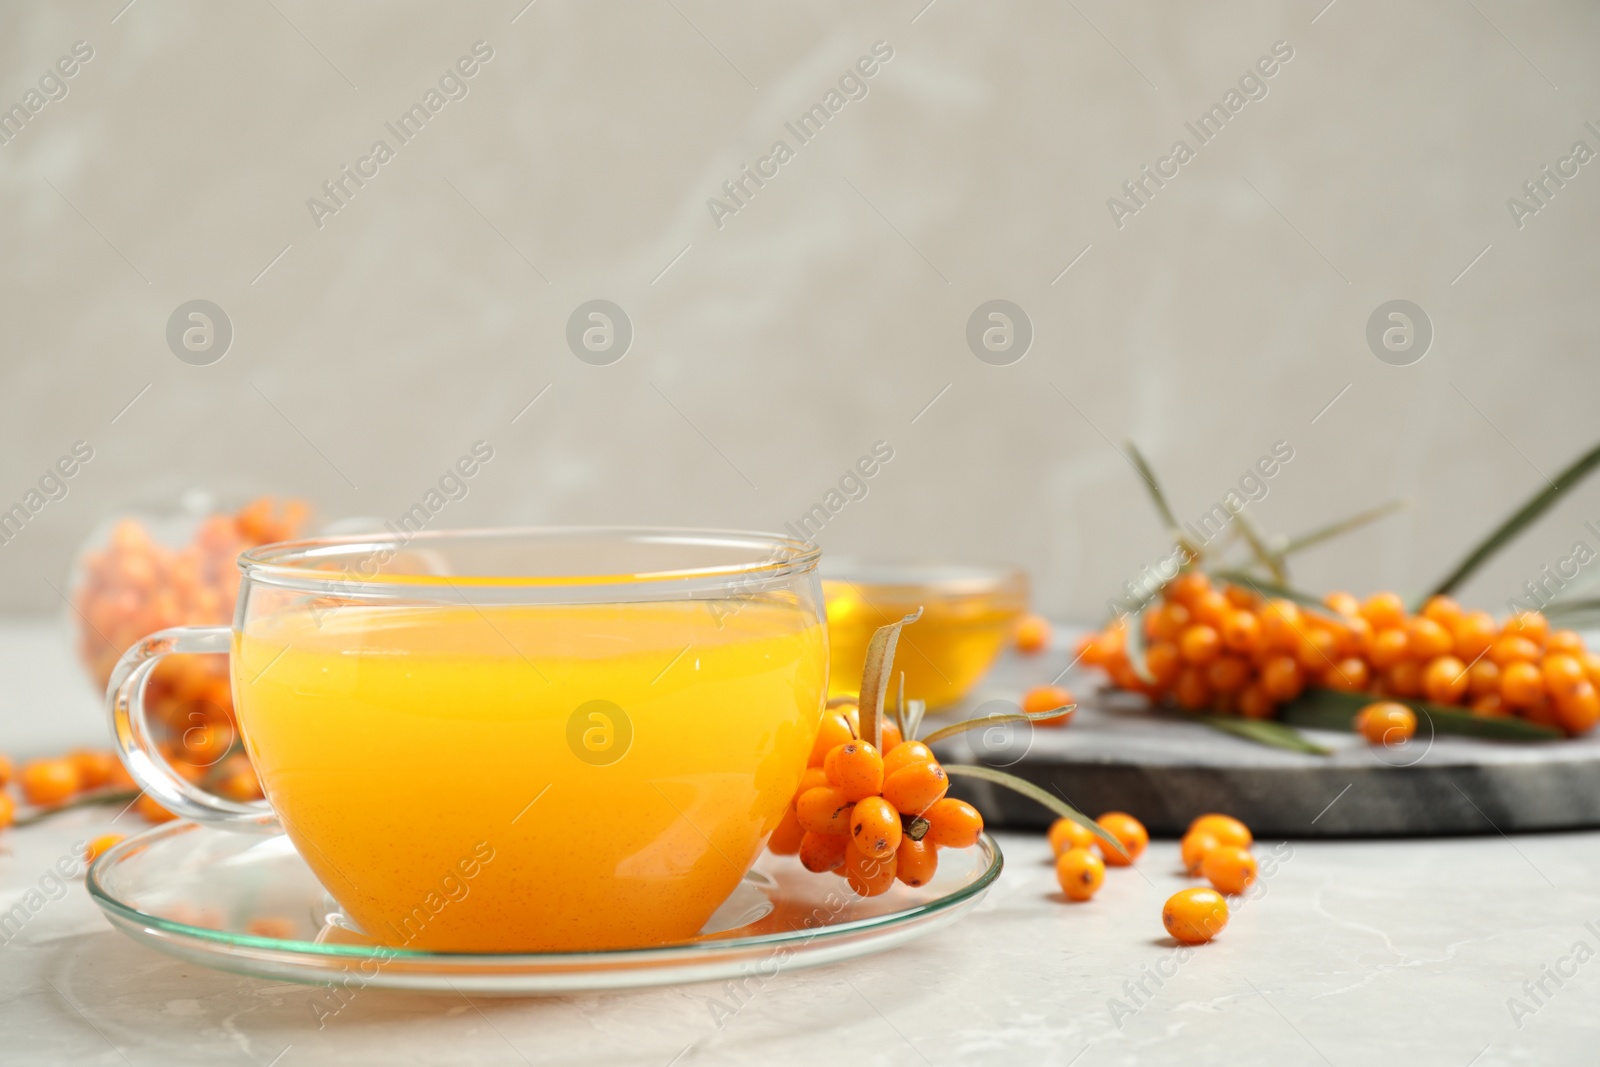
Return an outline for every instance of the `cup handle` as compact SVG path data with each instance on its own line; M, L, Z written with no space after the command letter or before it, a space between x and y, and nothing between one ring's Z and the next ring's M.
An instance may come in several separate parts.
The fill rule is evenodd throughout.
M162 630L141 639L121 657L110 677L106 697L122 761L138 785L167 809L180 816L204 824L232 831L278 833L281 827L266 801L239 802L209 793L176 774L155 745L150 729L144 697L150 674L168 654L230 653L232 630L226 626L188 626Z

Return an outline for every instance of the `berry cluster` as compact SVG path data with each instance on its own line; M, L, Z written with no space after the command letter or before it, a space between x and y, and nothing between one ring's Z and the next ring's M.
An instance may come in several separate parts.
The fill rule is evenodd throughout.
M935 875L939 848L964 848L976 844L983 829L982 816L969 804L946 796L949 782L945 772L925 743L903 739L897 726L886 721L882 726L882 751L862 738L857 706L847 704L827 710L794 800L767 844L772 853L797 856L809 871L842 874L855 892L865 897L885 894L897 879L912 888L927 884Z
M1465 707L1478 716L1514 715L1576 735L1590 731L1600 719L1600 659L1572 630L1553 630L1544 615L1526 611L1499 623L1486 611L1467 611L1449 597L1434 596L1413 616L1396 593L1380 592L1360 601L1346 592L1328 594L1322 611L1304 608L1287 599L1268 599L1245 587L1226 583L1214 586L1203 572L1190 570L1177 576L1143 614L1145 679L1128 656L1125 625L1120 621L1083 639L1078 649L1082 662L1106 671L1116 686L1185 708L1271 719L1277 708L1311 686Z

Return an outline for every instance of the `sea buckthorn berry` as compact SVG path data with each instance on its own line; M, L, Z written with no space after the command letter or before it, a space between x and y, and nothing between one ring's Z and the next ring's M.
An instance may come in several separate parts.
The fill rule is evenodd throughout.
M882 745L880 751L882 755L886 757L888 753L904 741L898 725L885 719L881 721Z
M1470 707L1472 715L1480 717L1508 717L1511 713L1510 708L1506 705L1498 691L1482 693L1473 697Z
M853 802L879 794L883 783L883 761L876 748L866 741L851 741L836 747L825 758L824 768L830 784L842 792L848 800Z
M1398 594L1391 592L1380 592L1369 596L1359 609L1359 613L1377 630L1398 627L1404 624L1406 614L1404 602Z
M1098 643L1099 634L1095 632L1090 632L1079 637L1074 646L1074 655L1075 661L1082 661L1086 666L1095 667L1104 667L1104 662L1100 655L1100 647Z
M1488 652L1488 657L1499 666L1503 668L1514 662L1530 662L1539 659L1541 650L1538 645L1526 637L1516 634L1507 634L1495 640Z
M1545 651L1546 655L1557 654L1566 654L1581 658L1587 651L1582 639L1578 633L1569 629L1552 630L1545 643Z
M1509 706L1521 708L1530 708L1541 702L1545 695L1543 675L1539 667L1525 660L1515 660L1500 666L1500 695Z
M1163 924L1170 935L1179 941L1188 944L1199 944L1210 940L1228 924L1229 914L1225 899L1215 890L1197 887L1179 891L1165 902L1162 913Z
M1555 696L1571 691L1581 682L1586 682L1587 678L1582 665L1576 657L1566 654L1546 655L1542 664L1542 674L1548 692Z
M164 807L151 795L147 793L139 796L134 806L136 811L149 822L159 824L176 819L177 815Z
M1428 700L1442 704L1455 704L1460 702L1468 691L1469 679L1465 664L1453 655L1441 655L1429 662L1425 668L1423 682L1424 692Z
M1151 638L1176 642L1179 635L1193 620L1190 611L1183 603L1169 602L1149 612L1147 617L1151 619Z
M1600 687L1600 654L1586 651L1579 655L1580 662L1583 664L1586 674L1590 681Z
M937 849L924 841L917 841L904 837L896 854L896 878L905 884L914 888L924 886L933 879L937 868Z
M1183 668L1173 688L1173 694L1180 707L1192 711L1204 709L1211 704L1212 694L1203 671L1199 668L1190 666Z
M1241 894L1256 880L1258 873L1257 860L1245 849L1233 846L1219 846L1207 852L1202 862L1202 874L1220 892L1233 895Z
M1557 720L1562 728L1574 736L1589 732L1600 720L1600 691L1585 678L1570 689L1557 694L1554 699Z
M1322 601L1325 606L1338 614L1345 616L1353 616L1358 614L1360 610L1360 602L1352 594L1342 591L1334 591L1326 595Z
M808 763L812 767L822 767L827 754L840 744L846 743L854 739L854 734L845 715L837 709L829 709L824 713Z
M1310 674L1324 671L1332 668L1337 652L1337 637L1331 632L1324 629L1309 629L1301 635L1293 653L1305 673Z
M1247 661L1238 657L1225 655L1217 658L1207 666L1205 675L1208 686L1216 693L1237 693L1250 680L1251 668Z
M1073 695L1067 690L1059 686L1047 685L1033 688L1024 695L1021 707L1025 713L1033 714L1067 706L1074 703ZM1055 726L1064 725L1070 720L1072 712L1068 711L1060 715L1036 721L1036 725Z
M1267 719L1273 717L1277 707L1271 697L1257 684L1250 684L1240 691L1237 701L1237 710L1241 716L1253 719Z
M81 783L79 769L70 759L41 759L24 765L18 777L18 782L24 797L29 804L40 806L56 805L69 799L79 791Z
M852 803L842 791L831 785L811 789L799 795L795 802L797 817L802 827L809 832L823 834L845 835L849 833Z
M896 772L915 763L932 763L936 760L930 749L920 741L903 742L884 757L883 772L885 781Z
M1260 597L1251 590L1241 585L1228 584L1223 587L1224 594L1231 605L1238 609L1252 611L1260 604Z
M1189 570L1181 573L1170 582L1166 589L1167 599L1186 605L1190 604L1202 594L1210 590L1211 584L1207 575L1197 570Z
M1408 637L1405 630L1397 628L1378 629L1371 642L1369 656L1372 666L1380 670L1385 670L1402 661L1406 657L1408 646Z
M1232 614L1233 610L1226 597L1221 593L1213 589L1198 596L1189 607L1195 622L1218 628L1226 616Z
M1464 614L1450 626L1454 642L1454 653L1468 663L1474 661L1492 646L1499 633L1492 615L1484 611L1475 611Z
M1056 875L1063 892L1069 900L1077 902L1087 901L1095 894L1104 882L1105 874L1105 862L1098 856L1084 848L1071 848L1061 853L1056 859Z
M959 799L946 797L933 804L924 815L930 825L924 839L939 847L965 848L976 844L983 830L984 823L981 814L969 804Z
M1143 852L1148 845L1149 837L1144 825L1131 815L1120 812L1108 812L1099 817L1095 822L1122 845L1122 852L1102 842L1102 848L1106 863L1112 866L1130 866Z
M1355 728L1370 744L1396 745L1405 743L1414 736L1417 724L1415 713L1406 705L1395 702L1376 702L1363 707L1355 719Z
M1174 684L1183 666L1180 653L1175 643L1167 640L1159 640L1150 644L1146 651L1145 664L1156 685L1161 688L1167 688Z
M1451 652L1454 646L1454 639L1447 629L1433 618L1419 617L1410 620L1406 627L1407 641L1407 654L1415 659L1426 661Z
M1420 614L1438 623L1448 631L1453 630L1455 624L1464 617L1465 611L1457 601L1447 595L1436 594L1426 601Z
M899 847L903 834L899 813L883 797L871 796L857 802L852 813L850 823L850 835L854 847L866 855L879 859L892 855Z
M1209 625L1197 623L1184 629L1179 638L1179 650L1184 661L1197 665L1204 665L1214 660L1221 650L1221 639L1216 629Z
M1391 695L1409 698L1421 697L1423 690L1423 664L1413 660L1405 660L1392 666L1384 675L1384 680L1387 691Z
M778 825L769 837L767 847L772 853L780 855L793 855L797 853L805 832L799 822L793 803L786 810Z
M1049 645L1052 632L1049 622L1039 615L1027 615L1018 622L1015 633L1015 645L1019 652L1028 655L1033 655L1045 649Z
M824 767L808 767L803 771L799 785L795 792L796 797L810 789L830 785Z
M844 716L849 727L852 739L859 739L861 735L859 706L853 703L839 705L838 709Z
M1526 721L1559 729L1560 723L1558 712L1555 701L1547 694L1541 690L1538 699L1532 703L1515 709Z
M15 803L9 793L0 790L0 830L7 828L14 822L15 814Z
M1086 827L1072 819L1060 817L1052 825L1048 834L1053 853L1057 856L1071 848L1089 849L1100 841L1099 837Z
M1234 817L1219 813L1206 813L1194 819L1186 830L1186 835L1199 833L1212 835L1219 844L1248 849L1253 843L1253 835L1247 826L1241 821Z
M86 864L91 863L111 848L125 840L125 835L114 833L108 833L96 837L89 841L85 849L84 860Z
M1541 613L1535 612L1520 612L1510 617L1501 629L1504 634L1526 637L1542 648L1549 636L1550 628L1547 618Z
M111 781L116 767L120 765L120 761L113 753L103 750L78 749L68 754L68 758L77 768L80 780L80 789L85 791L104 787Z
M1468 691L1474 698L1488 693L1499 694L1501 672L1499 667L1489 659L1483 658L1471 664L1468 670Z
M848 848L845 857L845 874L850 887L859 895L869 897L881 895L891 888L895 880L897 869L896 854L891 852L887 857L879 858L867 856L853 848Z
M1183 836L1180 847L1180 856L1186 872L1192 876L1200 876L1202 872L1202 863L1206 854L1213 849L1220 847L1220 843L1215 836L1204 831L1192 831Z
M884 782L882 796L903 815L921 815L945 795L949 785L944 769L934 762L918 762L904 767L888 777Z
M11 759L7 756L0 754L0 789L4 789L10 782L13 776L14 768Z
M1304 685L1304 674L1297 660L1292 656L1284 654L1272 657L1262 666L1260 684L1267 695L1276 701L1281 702L1292 700L1300 694Z
M1366 689L1370 680L1370 671L1366 661L1359 656L1349 656L1339 660L1324 674L1323 683L1334 690L1350 692L1362 691Z
M1267 644L1280 649L1288 650L1296 647L1303 627L1300 610L1294 602L1282 599L1267 601L1259 613L1263 636Z
M800 861L806 869L815 873L823 873L832 870L845 862L849 846L849 838L842 834L821 834L808 831L803 834L798 850Z
M1254 614L1246 610L1236 610L1223 619L1220 629L1223 644L1231 651L1247 654L1254 652L1259 646L1262 638L1260 622Z

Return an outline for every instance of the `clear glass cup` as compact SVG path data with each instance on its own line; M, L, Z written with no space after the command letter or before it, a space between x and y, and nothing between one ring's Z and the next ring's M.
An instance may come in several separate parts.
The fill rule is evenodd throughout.
M286 542L244 552L238 607L232 627L180 627L155 633L131 649L112 674L107 697L124 760L141 787L178 815L230 829L284 832L351 921L380 943L436 951L549 951L650 945L693 935L734 889L787 809L806 763L825 701L829 657L815 547L781 537L731 532L596 528L427 532ZM142 696L150 673L166 654L227 652L240 734L268 799L246 804L207 793L167 762L154 738Z

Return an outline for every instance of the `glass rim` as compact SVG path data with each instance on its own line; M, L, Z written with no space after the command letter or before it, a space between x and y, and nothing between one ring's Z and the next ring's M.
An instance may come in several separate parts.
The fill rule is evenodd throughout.
M450 528L405 534L389 532L310 537L258 546L239 553L236 563L244 578L254 582L321 593L397 592L408 586L435 590L444 587L553 589L637 585L712 588L774 580L815 570L822 554L819 546L779 534L745 530L614 525ZM465 574L453 575L354 573L351 569L331 570L316 565L364 551L372 558L383 552L438 547L449 544L521 539L533 543L570 539L625 545L630 543L755 550L766 552L757 558L735 562L659 570L633 571L618 570L588 574Z

